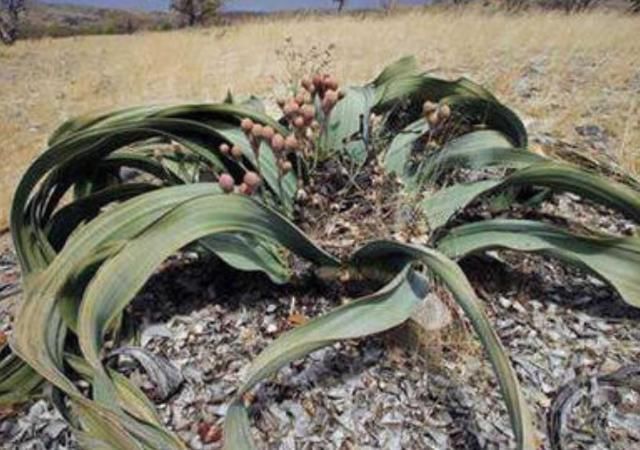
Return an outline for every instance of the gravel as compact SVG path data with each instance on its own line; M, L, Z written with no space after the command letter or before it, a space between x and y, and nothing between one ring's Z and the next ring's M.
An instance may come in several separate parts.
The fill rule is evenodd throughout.
M454 323L435 333L429 352L402 347L390 334L336 344L289 365L254 391L250 411L256 444L265 449L376 449L513 448L514 440L494 374L461 313L453 308ZM281 333L340 304L343 298L363 294L363 286L324 284L302 268L289 286L272 286L262 275L233 273L213 260L186 253L167 261L133 302L129 312L142 331L141 342L146 350L167 360L180 371L184 382L167 400L154 397L154 383L137 364L121 364L121 369L157 401L162 420L194 449L219 449L222 445L221 429L226 405L250 361ZM537 422L541 448L550 448L546 424L555 395L564 385L577 377L591 379L600 373L611 373L640 359L639 312L627 306L601 281L581 271L564 268L551 259L502 252L464 261L464 267L486 306L494 327L508 351ZM571 449L640 448L640 397L635 390L607 388L593 389L569 408L563 431ZM74 442L62 418L41 398L19 411L0 411L0 441L5 449L74 449ZM554 197L545 207L612 232L631 234L634 226L607 211L581 203L576 197ZM0 289L14 289L18 279L15 258L8 247L0 255ZM0 303L0 331L10 334L11 303Z

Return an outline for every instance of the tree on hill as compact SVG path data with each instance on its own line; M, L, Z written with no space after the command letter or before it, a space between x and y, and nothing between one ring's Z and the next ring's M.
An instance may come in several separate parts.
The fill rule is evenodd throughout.
M338 12L341 12L343 9L346 3L346 0L333 0L334 3L337 3Z
M13 43L17 39L20 20L21 15L25 12L26 8L25 4L25 0L0 0L0 41L8 45Z
M184 20L186 25L191 26L202 25L208 23L218 15L219 11L223 4L223 0L171 0L170 8L181 16Z
M381 7L386 11L390 11L394 9L398 6L399 1L397 0L381 0L380 3Z

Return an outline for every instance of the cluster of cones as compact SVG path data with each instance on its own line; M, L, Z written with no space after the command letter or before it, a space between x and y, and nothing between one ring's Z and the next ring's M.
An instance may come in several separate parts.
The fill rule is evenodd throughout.
M301 81L301 89L291 98L278 100L278 104L281 109L285 119L293 132L285 137L270 126L264 126L248 118L241 119L241 128L249 140L251 148L255 155L259 172L259 161L260 147L263 142L270 146L276 158L280 176L284 176L292 170L293 166L289 158L292 153L307 156L313 151L315 140L322 126L317 117L326 123L332 110L344 96L343 92L339 90L339 85L335 78L328 74L317 74L310 78L306 78ZM223 191L228 193L233 192L251 195L258 189L262 181L258 173L251 171L247 171L241 184L236 185L233 177L229 173L224 173L219 176L218 182ZM239 145L230 146L224 142L219 148L221 153L238 161L242 159L244 151ZM317 104L321 110L323 115L317 114Z
M423 114L426 121L433 127L441 123L446 121L451 115L451 110L448 104L440 104L429 101L426 101L423 105Z
M339 85L336 79L328 74L317 74L312 77L302 79L300 84L301 88L294 95L289 98L278 99L278 104L297 141L301 144L298 148L304 157L309 157L314 149L314 144L322 129L322 121L326 127L331 112L340 100L344 97L344 93L339 90Z

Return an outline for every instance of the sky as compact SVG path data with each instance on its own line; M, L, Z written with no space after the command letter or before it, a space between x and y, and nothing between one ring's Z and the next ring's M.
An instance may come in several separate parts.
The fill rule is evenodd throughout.
M225 10L232 11L272 11L311 8L336 8L332 0L266 0L262 1L254 0L228 0L225 6ZM42 0L46 3L59 4L76 4L114 8L149 10L166 10L170 0ZM347 0L347 4L349 8L368 8L375 7L380 5L380 0ZM401 0L401 3L408 4L424 4L426 0Z

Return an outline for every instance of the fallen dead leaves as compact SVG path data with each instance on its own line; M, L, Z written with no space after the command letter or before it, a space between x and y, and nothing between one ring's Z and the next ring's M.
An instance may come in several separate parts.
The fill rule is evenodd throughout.
M11 405L12 406L0 406L0 421L13 416L17 414L18 410Z
M202 443L207 444L215 443L220 441L223 436L223 432L222 428L216 425L205 422L201 422L198 427L198 434Z
M303 314L298 312L293 312L295 313L290 314L287 320L290 325L295 327L304 325L305 324L309 321L309 318Z

